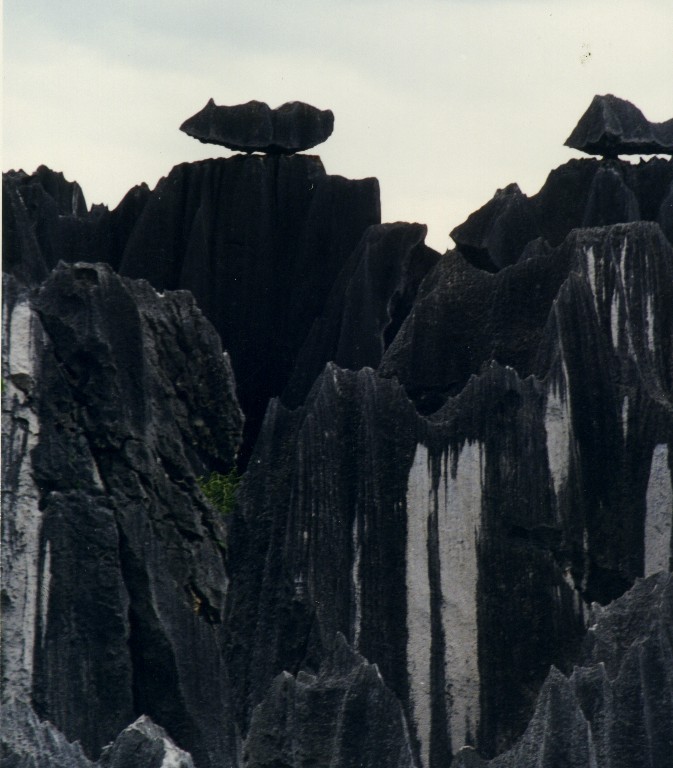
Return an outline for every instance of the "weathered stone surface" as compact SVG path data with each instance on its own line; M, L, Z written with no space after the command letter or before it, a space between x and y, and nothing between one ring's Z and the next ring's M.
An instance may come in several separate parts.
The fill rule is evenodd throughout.
M36 284L60 261L105 261L126 276L147 278L157 290L189 289L217 330L232 357L237 373L239 399L246 414L246 439L241 462L246 463L270 396L282 394L310 328L321 312L336 279L367 227L380 222L379 188L376 179L352 180L326 174L318 157L238 157L177 166L151 193L144 184L131 190L113 212L99 207L84 216L66 214L42 185L40 174L9 173L4 176L3 258L6 271L25 284Z
M164 730L152 722L150 718L142 716L121 732L112 744L104 749L97 765L101 768L168 768L195 768L190 755L177 747L170 739Z
M231 577L240 587L231 597L229 620L231 670L240 684L237 709L244 730L253 704L263 699L274 676L285 670L293 674L323 653L314 628L342 632L357 651L379 666L384 679L403 703L417 759L424 765L439 765L466 742L478 745L488 756L503 750L522 732L551 663L569 673L591 601L610 602L640 576L670 566L673 499L671 487L673 283L671 247L656 225L642 223L578 231L557 251L545 250L492 276L447 253L428 274L407 317L384 359L379 374L398 377L418 403L429 404L428 394L437 395L437 373L447 371L432 417L421 419L397 383L365 369L356 374L328 365L303 406L291 412L274 402L259 439L232 523ZM511 369L485 363L506 355L527 377L524 381Z
M123 280L103 265L60 265L37 292L28 292L5 278L3 352L3 451L8 451L3 466L3 686L5 692L31 702L40 717L50 720L70 740L77 740L94 760L104 745L141 714L148 714L206 766L230 765L237 751L236 733L229 711L229 684L223 662L221 626L226 585L222 547L226 539L223 523L198 490L195 477L214 469L225 471L232 465L240 439L241 415L235 399L232 373L215 332L186 293L158 294L146 283Z
M413 309L384 355L380 368L382 375L397 378L423 413L435 412L450 396L461 392L471 375L479 373L483 364L493 358L526 376L533 372L533 363L552 304L568 274L572 251L570 246L551 255L544 249L519 263L496 274L490 274L471 265L458 252L450 251L443 256L421 285Z
M105 262L117 270L129 235L149 195L149 188L143 184L131 189L115 209L110 211L104 206L94 206L88 212L80 186L66 180L61 174L41 166L30 176L22 171L13 171L3 174L3 272L12 275L24 284L37 285L59 261L71 263L78 261Z
M167 745L155 722L202 768L226 766L255 765L391 765L444 768L458 751L463 765L652 766L671 748L670 589L655 573L670 569L673 522L673 251L667 239L673 163L658 158L632 166L617 160L575 160L551 173L541 192L529 199L511 186L469 222L461 250L439 256L423 244L424 227L410 224L378 225L378 184L326 176L318 158L296 157L243 157L179 166L152 191L137 187L115 212L73 206L74 187L53 173L8 174L6 265L3 364L3 691L35 708L26 715L27 766L47 740L65 755L79 738L89 762L119 735L115 760L164 763L190 759ZM241 431L232 375L215 332L185 292L188 287L230 348L246 409L264 423L227 526L198 491L195 476L231 467ZM53 263L85 251L87 262L103 252L132 277L147 276L154 284L119 277L104 265Z
M315 319L319 316L335 281L367 227L380 222L379 188L376 179L352 180L326 174L319 158L300 155L289 157L240 156L177 166L154 190L128 242L120 270L123 275L147 278L157 290L184 288L192 292L202 310L219 333L236 371L239 400L246 416L244 462L250 452L270 397L280 395L286 386L300 350Z
M524 195L516 184L510 184L506 188L497 191L493 199L467 219L463 224L453 229L450 235L459 249L472 263L481 268L494 271L517 261L527 243L539 236L540 230L536 218L536 211L530 200Z
M339 633L316 675L301 671L296 677L284 671L274 680L266 697L254 710L249 733L244 748L244 764L249 768L279 765L296 768L307 765L328 765L338 768L357 766L371 768L384 765L393 768L414 768L415 764L404 717L399 701L386 686L378 670L350 648Z
M658 222L664 234L668 237L669 241L673 242L673 182L672 182L669 190L661 205L658 218Z
M263 152L271 154L290 154L311 148L327 140L333 131L334 115L330 110L321 110L302 102L288 102L272 110L267 104L256 101L234 106L217 106L211 98L204 108L181 125L180 130L204 143L210 143L245 152Z
M581 634L581 599L564 579L562 526L556 520L548 468L539 464L539 476L532 472L537 452L544 449L544 398L538 384L520 382L514 373L495 368L468 388L436 424L420 419L399 386L366 370L355 375L329 365L302 410L289 413L276 405L269 414L241 494L241 511L233 520L230 574L241 589L230 596L231 672L241 684L239 710L245 719L246 701L261 701L273 677L284 669L294 673L321 652L312 634L316 623L327 633L340 630L366 659L376 662L386 682L404 704L416 757L423 765L438 765L464 742L505 739L526 723L525 714L532 706L530 680L543 681L550 662L564 663ZM509 444L531 453L512 457L503 468L501 457ZM262 595L260 602L251 602L250 594ZM461 572L461 587L451 576Z
M568 146L590 154L614 158L621 154L673 154L673 119L660 123L650 123L639 109L627 101L609 94L602 96L596 96L565 143Z
M40 720L29 705L19 699L12 697L3 699L0 711L0 762L4 768L95 768L95 764L88 759L77 742L72 743L50 723Z
M9 174L3 174L3 219L2 236L3 272L13 276L24 285L37 285L46 277L48 270L46 262L40 248L27 208L16 184Z
M582 272L585 285L598 293L602 290L616 302L613 311L599 299L602 334L596 341L606 347L606 355L614 356L613 343L618 344L618 328L611 329L611 323L637 324L639 337L644 338L646 320L640 306L626 320L626 293L623 298L616 277L626 267L630 278L644 293L638 301L656 303L662 323L658 331L650 326L652 352L659 360L660 372L656 375L670 393L669 339L671 334L669 302L671 281L671 247L656 225L640 223L629 226L575 231L558 249L529 249L524 260L494 275L471 266L458 253L450 252L443 256L421 286L415 306L383 358L380 371L385 375L397 377L424 411L434 410L450 395L459 392L472 374L479 373L481 364L493 357L503 364L514 366L523 377L535 372L544 377L547 373L536 362L547 318L563 284L573 270ZM586 254L600 252L600 261L595 264ZM591 359L585 358L580 364L592 372ZM634 263L643 258L641 275ZM605 287L594 288L597 280L605 280ZM661 343L662 355L656 350Z
M11 698L3 701L0 717L0 757L3 768L168 768L194 768L194 764L189 754L175 746L164 730L157 726L144 715L122 731L113 743L104 748L99 761L93 762L87 758L78 742L69 742L63 734L48 721L41 721L27 703Z
M673 162L660 158L652 158L634 165L620 160L573 160L552 171L540 191L528 199L515 184L497 192L494 198L452 231L451 235L463 257L482 270L495 271L529 257L528 245L541 237L554 246L560 245L573 229L639 221L660 221L666 217L666 197L673 180Z
M635 768L667 765L673 748L673 655L669 636L673 628L673 577L667 573L659 573L645 580L639 580L630 591L603 610L597 609L597 621L589 629L586 645L580 663L568 678L554 668L541 690L534 717L525 733L513 749L490 761L482 761L472 752L465 750L454 763L460 768L518 768L523 765L611 768Z
M369 227L334 283L323 312L315 321L299 353L292 377L283 395L283 402L291 406L301 404L327 362L334 361L342 368L357 369L365 367L377 368L383 355L412 306L421 281L439 258L439 254L424 244L427 229L424 225L399 223Z

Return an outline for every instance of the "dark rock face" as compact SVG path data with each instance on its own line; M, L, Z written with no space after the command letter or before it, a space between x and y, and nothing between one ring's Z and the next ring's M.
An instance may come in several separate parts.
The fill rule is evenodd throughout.
M273 154L290 154L311 148L327 140L333 131L334 115L330 110L321 110L302 102L289 102L273 110L265 103L256 101L234 106L217 106L211 98L205 107L181 125L180 130L202 142L225 146L230 149L246 152L263 152Z
M3 487L14 489L3 500L3 690L32 703L39 716L51 721L70 740L78 740L91 758L139 714L149 714L206 766L224 765L221 754L235 754L236 734L229 713L229 685L224 667L221 628L226 584L222 547L227 537L221 520L201 495L194 477L215 469L225 472L232 464L240 441L241 415L235 398L232 372L215 332L186 293L158 295L148 284L121 279L103 265L59 265L37 292L28 292L6 277L3 346Z
M427 227L416 224L397 223L369 227L335 281L322 313L315 321L299 353L292 377L283 395L283 402L291 406L300 405L327 362L334 361L342 368L357 369L365 367L377 368L384 353L411 309L421 281L441 256L424 243Z
M470 216L466 222L453 230L450 234L454 241L470 261L480 268L495 271L516 261L527 243L540 235L533 204L521 191L515 183L497 191L493 199L481 209Z
M333 647L315 676L301 671L296 678L285 671L274 680L267 696L255 709L244 751L245 764L251 768L273 765L328 765L340 768L357 765L366 768L385 765L397 768L411 768L415 766L406 728L404 716L398 700L386 687L378 670L352 651L342 636L337 634ZM286 729L278 729L278 723L287 723Z
M662 229L672 243L668 197L673 179L673 164L658 157L636 165L617 160L573 160L551 172L545 184L537 194L529 198L520 191L516 184L497 191L495 197L452 231L451 236L463 257L480 269L494 272L528 257L536 239L540 237L553 246L560 245L573 229L602 226L646 220L663 223Z
M132 189L114 211L96 210L80 218L62 214L35 174L12 173L4 175L3 268L23 283L36 284L60 261L105 261L126 276L148 279L157 290L189 289L228 349L237 372L238 396L246 416L246 438L241 461L246 462L270 397L280 395L287 385L299 353L316 318L320 316L335 281L367 228L380 222L379 187L375 178L356 181L326 174L319 158L306 156L284 157L238 157L177 166L151 194L145 185ZM321 371L312 369L313 378Z
M670 636L673 515L673 248L670 241L672 162L573 161L552 172L542 190L529 199L513 184L459 228L458 249L441 256L424 245L425 228L417 224L379 224L378 183L327 176L318 158L244 156L179 166L152 191L136 187L114 212L81 207L77 188L51 172L7 174L3 357L3 691L12 735L2 744L12 765L145 766L305 768L309 765L438 768L449 765L626 768L664 765L671 748L673 688ZM231 468L242 436L232 373L248 415L248 464L226 523L205 499L195 478ZM89 257L74 264L53 260L83 252Z
M299 352L315 319L319 316L336 279L366 229L380 221L379 187L375 179L353 181L326 174L319 158L299 155L291 157L238 157L177 166L154 190L129 240L120 269L122 274L148 279L157 290L188 288L217 330L236 370L238 396L246 418L244 460L249 454L270 397L280 395L287 384Z
M592 601L611 602L641 575L669 568L671 553L672 338L673 334L673 252L657 225L639 224L577 231L559 250L549 250L493 275L475 269L455 254L446 254L427 275L410 312L383 359L378 375L367 368L356 374L329 365L302 407L290 412L277 403L268 412L232 523L231 578L239 587L229 604L230 668L241 686L236 707L243 724L281 670L296 674L322 655L315 626L328 635L338 631L379 670L405 707L416 758L423 765L441 765L466 741L489 755L503 750L525 727L551 663L569 673ZM393 375L419 404L446 403L431 417L421 418ZM510 369L486 364L494 356L507 358L527 379Z
M597 609L597 622L590 627L580 662L568 678L553 668L540 693L534 717L522 738L513 749L491 761L482 761L471 751L465 749L455 762L459 768L516 768L523 765L611 768L638 768L642 766L664 766L669 762L673 743L673 654L671 650L670 633L673 626L673 579L670 574L660 573L645 580L639 580L630 591L605 609Z
M165 731L153 723L150 718L143 716L122 731L113 744L104 749L98 764L101 768L135 768L141 766L145 768L164 768L169 765L173 768L195 768L190 755L176 747L167 735Z
M71 264L78 261L105 262L117 270L129 235L149 195L149 189L144 184L130 190L116 208L111 212L104 206L94 206L88 213L81 188L75 183L66 181L62 175L41 166L33 174L11 171L3 175L3 272L13 275L23 284L38 285L60 260Z
M544 394L532 382L522 383L513 372L495 367L469 387L435 424L419 418L399 386L366 370L349 374L329 365L303 408L290 414L278 405L270 411L241 494L241 513L233 520L230 564L232 579L241 586L232 597L230 618L231 674L242 684L238 706L244 719L246 702L260 701L274 676L284 669L295 674L321 653L315 638L316 623L326 634L341 631L362 655L377 664L385 681L405 705L416 759L423 765L442 765L461 744L502 738L524 725L531 694L520 682L524 665L527 679L544 680L550 661L567 661L582 632L581 598L564 577L563 534L550 490L550 469L540 465L537 480L531 473L536 452L544 449ZM531 453L513 458L511 471L499 462L506 444ZM451 575L455 567L465 580L459 590ZM263 596L257 604L249 599L252 593Z
M104 748L99 761L93 762L87 758L78 742L69 742L62 733L49 722L40 720L29 705L15 699L3 700L1 720L0 741L2 764L4 768L160 768L168 766L176 768L194 768L193 761L187 753L175 746L164 730L154 724L149 717L143 716L122 731L113 743Z
M673 154L673 119L658 124L648 122L640 110L629 102L609 94L602 96L595 96L591 104L565 143L568 146L590 154L614 158L621 154Z

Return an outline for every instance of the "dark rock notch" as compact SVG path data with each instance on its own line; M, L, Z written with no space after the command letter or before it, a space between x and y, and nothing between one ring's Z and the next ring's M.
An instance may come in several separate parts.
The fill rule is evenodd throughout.
M569 678L553 668L540 693L534 717L522 738L513 749L490 761L483 761L470 749L462 750L455 763L458 768L518 768L525 765L560 766L567 768L635 768L668 765L673 749L673 655L670 637L673 630L673 578L670 574L660 573L639 581L621 598L603 610L596 608L596 617L588 632L583 651Z
M215 332L186 292L158 295L148 283L120 278L105 265L60 264L38 290L30 292L5 275L3 297L3 488L12 490L3 497L3 692L32 704L37 714L55 725L69 740L79 740L87 755L94 760L106 744L139 715L149 715L203 766L222 766L222 755L236 754L237 737L229 706L230 689L223 658L222 621L227 580L224 568L225 528L220 516L202 496L195 478L212 470L226 472L234 463L242 426L231 369Z
M627 101L609 94L602 96L596 96L565 143L568 146L589 154L600 155L607 158L615 158L621 154L673 154L673 119L660 123L650 123L636 106Z
M369 227L336 279L321 314L315 321L301 348L290 380L282 398L286 406L295 407L304 401L312 385L328 362L332 361L341 367L355 370L365 367L377 368L412 306L421 282L441 256L424 243L428 228L422 224L394 223Z
M179 129L202 142L225 146L230 149L249 153L260 152L271 154L290 154L311 148L327 140L333 131L334 115L330 110L321 110L302 102L288 102L273 110L264 102L255 101L233 106L217 106L212 98L202 110L186 120Z

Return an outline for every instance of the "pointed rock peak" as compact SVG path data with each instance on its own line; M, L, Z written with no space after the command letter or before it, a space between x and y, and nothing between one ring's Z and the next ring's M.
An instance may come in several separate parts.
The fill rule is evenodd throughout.
M290 154L311 148L327 140L333 131L334 115L330 110L321 110L302 102L288 102L273 110L266 103L255 101L233 106L217 106L212 97L202 110L186 120L179 129L203 143L211 143L224 146L230 149L249 153L258 152L277 154Z
M662 123L650 123L634 104L610 94L595 97L590 105L565 143L565 145L587 153L612 158L625 154L673 154L673 119Z
M162 766L174 768L194 768L194 763L190 754L177 747L165 731L148 717L143 715L121 732L115 741L104 749L98 764L101 768L131 768L142 765L149 766Z

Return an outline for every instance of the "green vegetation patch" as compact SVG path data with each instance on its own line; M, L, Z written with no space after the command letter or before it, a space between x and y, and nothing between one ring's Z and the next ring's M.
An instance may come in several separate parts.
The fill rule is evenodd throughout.
M211 504L217 508L223 516L228 515L233 509L235 498L235 491L240 481L240 477L235 467L228 473L223 475L217 472L212 472L207 479L205 476L198 477L197 481L202 491Z

